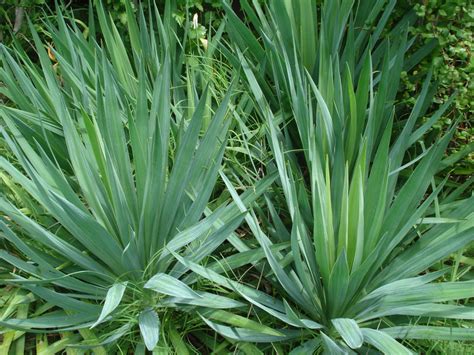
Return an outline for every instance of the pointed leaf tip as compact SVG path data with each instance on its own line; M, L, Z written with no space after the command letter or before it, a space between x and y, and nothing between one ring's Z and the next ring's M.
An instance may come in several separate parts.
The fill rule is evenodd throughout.
M144 286L144 288L151 289L155 290L155 291L166 295L178 297L191 299L200 298L201 296L184 283L181 281L169 275L163 273L159 273L150 278L149 280Z
M149 351L153 351L157 344L159 340L160 326L160 320L156 312L152 308L148 308L141 312L139 319L139 324L140 332L144 341L146 347Z
M116 283L108 290L106 295L105 302L100 315L96 322L90 327L93 328L104 321L104 319L116 309L120 303L127 286L127 282L123 283Z
M363 343L364 337L359 327L356 322L352 319L344 318L338 318L336 319L332 319L332 323L338 332L343 338L347 345L353 349L356 349L361 347Z

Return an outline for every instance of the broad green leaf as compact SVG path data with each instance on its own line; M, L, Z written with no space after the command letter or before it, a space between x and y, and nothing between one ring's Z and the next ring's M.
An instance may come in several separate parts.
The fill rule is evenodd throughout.
M151 289L159 293L177 297L181 298L198 299L202 297L188 286L181 281L169 275L162 273L158 273L148 280L144 287L144 288Z
M127 282L122 283L117 283L112 286L107 292L104 305L98 319L91 327L92 328L96 327L96 326L104 321L106 317L110 315L119 305L121 301L125 291L127 287Z
M464 328L460 327L444 327L428 326L414 325L412 326L402 326L382 329L381 331L390 336L395 338L406 339L428 339L440 341L440 340L453 341L472 341L474 338L474 330L468 327Z
M417 287L404 290L395 291L384 297L383 303L384 307L397 305L397 306L430 302L442 302L460 299L465 299L474 297L474 281L460 281L458 282L443 282L426 284Z
M326 289L328 299L330 299L333 301L328 305L330 308L331 316L335 317L342 315L344 310L343 307L345 303L347 293L349 284L349 267L347 261L347 259L344 248L338 258L334 266L330 276L329 282Z
M337 318L331 320L332 323L344 340L352 349L356 349L361 347L363 343L364 338L362 333L359 327L356 322L352 319L344 318Z
M259 323L252 320L229 312L221 310L213 310L211 311L201 311L200 314L207 318L229 324L233 326L247 329L256 331L256 332L268 334L270 335L281 336L282 334L276 330L265 325Z
M414 290L416 291L419 287L437 279L446 274L447 270L439 270L439 271L428 273L424 275L419 276L405 279L399 279L393 282L385 284L370 293L361 300L369 300L371 299L389 295L393 293L399 292L403 292L406 290Z
M364 336L364 340L386 354L413 354L413 353L393 338L387 334L381 331L368 328L361 328L362 333Z
M393 315L405 315L422 317L459 319L474 320L474 310L472 306L461 306L445 304L431 303L421 304L395 307L386 309L382 306L382 310L373 313L365 317L362 321Z
M34 333L49 333L53 330L59 330L63 331L72 330L89 327L93 324L94 320L90 315L79 314L69 315L62 311L55 311L42 316L35 317L28 319L13 319L1 320L0 324L7 328L22 330Z
M204 322L211 328L225 337L238 341L242 341L260 343L278 342L296 338L302 335L302 332L293 330L280 329L276 330L282 334L278 336L265 334L257 332L254 330L250 330L243 328L239 328L224 326L217 323L211 321L201 316Z
M139 318L139 326L141 335L144 341L146 347L149 351L153 351L158 342L160 333L160 320L156 312L152 309L145 309L140 313Z
M165 305L169 305L173 304L182 305L192 305L210 308L213 309L225 309L230 308L243 307L245 304L239 301L226 297L218 295L205 292L196 292L197 297L192 298L181 296L169 297L161 302Z
M322 331L321 334L322 342L324 346L324 353L330 355L328 354L340 355L347 354L347 352L332 339L324 333Z

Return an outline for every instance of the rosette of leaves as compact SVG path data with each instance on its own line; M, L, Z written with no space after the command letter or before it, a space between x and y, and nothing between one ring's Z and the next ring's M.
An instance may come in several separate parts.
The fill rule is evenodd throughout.
M441 199L444 182L435 183L434 174L451 162L443 154L456 127L451 127L446 135L414 157L407 154L446 110L450 103L445 104L422 125L416 125L434 95L429 73L409 117L400 120L393 105L404 65L408 44L406 23L402 23L390 40L377 38L394 4L376 0L369 9L366 2L325 1L319 18L313 4L310 0L291 4L274 1L265 9L247 7L249 17L262 32L261 40L248 32L233 33L238 39L234 57L239 58L255 103L255 109L267 126L267 139L280 177L262 203L248 210L229 181L228 186L259 246L253 253L237 254L218 263L231 269L233 260L239 259L239 266L249 265L259 270L268 284L266 292L222 275L222 268L206 268L176 253L181 263L200 275L238 294L255 308L255 315L260 318L264 314L274 317L276 327L301 331L290 336L295 340L290 346L293 354L308 354L322 351L332 354L365 353L376 350L388 354L413 353L410 339L429 339L459 341L473 340L473 306L466 302L474 295L474 281L444 280L447 269L432 269L440 260L463 248L474 240L474 197L460 199L469 182ZM256 342L288 342L289 334L272 335L203 318L217 332L231 339ZM359 34L357 28L368 19L374 20L375 33ZM228 7L230 19L229 28L245 28ZM258 62L254 55L262 49ZM297 12L309 15L301 19Z
M122 36L99 3L97 8L101 38L97 41L92 8L87 39L74 22L67 22L59 10L55 20L45 22L54 44L45 47L31 23L30 28L39 60L35 65L18 45L15 53L2 46L0 76L5 85L1 90L12 102L11 107L1 105L0 112L5 124L0 130L16 161L0 158L0 168L27 196L49 223L17 207L5 194L0 197L0 236L15 247L16 253L0 250L0 258L17 270L3 282L32 293L46 305L42 312L32 312L19 318L3 318L0 323L5 328L44 333L76 331L86 335L92 327L95 335L75 346L82 347L105 346L125 337L138 346L133 351L153 350L157 345L185 353L189 347L180 335L201 322L195 312L241 307L242 302L188 285L182 276L188 271L170 255L178 250L196 262L202 261L221 245L241 222L244 217L234 203L226 201L212 202L230 125L229 107L234 100L232 86L217 108L207 106L208 89L198 89L192 77L182 77L183 54L175 36L170 8L166 8L162 18L156 9L147 16L140 10L137 21L131 8L127 5L127 24L131 48L127 51ZM265 189L268 180L257 184L253 189L243 193L242 198L250 203ZM202 124L208 114L211 118L207 125Z

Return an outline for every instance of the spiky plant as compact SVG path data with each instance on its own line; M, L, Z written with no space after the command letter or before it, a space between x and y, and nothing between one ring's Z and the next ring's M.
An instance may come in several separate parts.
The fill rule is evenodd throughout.
M190 76L183 76L184 53L171 17L172 9L168 2L163 19L156 8L147 18L140 10L137 21L131 7L127 4L130 50L126 51L123 38L98 2L97 6L101 40L95 38L93 10L86 35L75 21L66 21L58 8L56 20L44 23L53 43L45 45L30 23L30 28L40 65L34 64L18 46L15 53L1 46L0 80L5 84L1 92L10 99L9 107L1 105L0 113L5 124L1 129L4 139L17 160L14 164L2 156L0 163L2 173L29 195L32 203L48 221L17 207L5 194L0 197L0 235L19 251L15 254L1 249L0 258L17 270L5 282L30 292L46 303L45 310L18 319L5 317L0 322L3 327L38 332L50 332L79 330L86 340L77 346L107 345L140 330L142 340L134 351L143 351L142 342L152 351L157 345L184 352L188 346L182 336L201 321L191 313L196 310L218 318L222 313L208 311L242 306L241 302L212 293L193 289L181 280L187 269L174 259L171 253L179 250L198 263L218 248L242 221L243 216L234 203L212 201L231 122L228 110L234 100L232 87L216 108L210 107L209 89L203 88ZM252 202L265 188L270 179L243 193L242 198ZM216 46L217 41L209 41L209 52ZM91 337L89 328L100 329ZM138 342L132 335L130 345Z
M406 23L399 26L381 42L377 41L396 1L363 1L323 1L320 20L316 20L315 3L309 0L296 2L272 1L264 11L255 0L256 11L246 4L247 15L257 30L261 30L261 40L253 35L228 7L230 35L237 45L234 54L228 49L229 58L240 61L255 102L256 110L267 126L267 138L280 179L266 195L265 204L248 211L231 184L227 184L242 212L247 212L246 223L260 245L252 254L235 255L232 260L239 258L238 266L249 264L259 269L273 288L270 294L223 276L219 268L205 268L175 253L181 263L209 280L236 292L257 309L257 315L270 314L283 329L279 337L206 320L212 328L227 337L241 341L274 342L297 338L292 354L308 354L323 350L330 354L349 353L366 353L374 348L386 354L411 353L410 347L394 339L473 340L473 307L463 302L474 295L474 281L452 282L444 280L447 269L435 270L430 267L474 240L474 197L458 199L463 186L445 200L438 198L445 182L435 183L434 174L447 164L443 155L454 128L430 147L424 147L420 140L425 132L442 116L448 105L444 105L424 123L417 122L431 100L434 91L428 74L413 110L405 116L402 108L394 107L401 70L417 58L404 60L410 42L406 37ZM232 268L230 257L219 262L226 271ZM359 31L364 25L372 25L373 31ZM418 143L421 153L410 157ZM269 268L264 268L259 258L263 256ZM289 333L290 329L301 329L300 333Z

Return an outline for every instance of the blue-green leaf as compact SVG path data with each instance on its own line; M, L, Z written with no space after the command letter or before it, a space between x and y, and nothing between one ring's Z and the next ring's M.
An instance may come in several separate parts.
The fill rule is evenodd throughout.
M200 298L201 296L181 281L169 275L162 273L158 273L149 280L144 286L144 288L156 290L154 291L171 296L183 298Z
M96 322L90 327L92 328L103 322L105 318L113 312L117 307L121 301L127 285L126 281L125 283L117 283L112 286L108 291L106 296L104 305L100 315Z
M410 355L413 353L405 347L394 339L389 335L383 332L377 330L366 328L362 328L361 331L364 336L364 340L386 354L395 354L403 355L405 354Z
M141 312L139 319L139 326L141 335L148 350L152 351L158 343L160 331L160 320L156 312L153 309L149 308Z
M344 340L351 348L356 349L361 347L363 343L363 335L359 327L356 322L352 319L344 318L338 318L336 319L332 319L332 323Z

